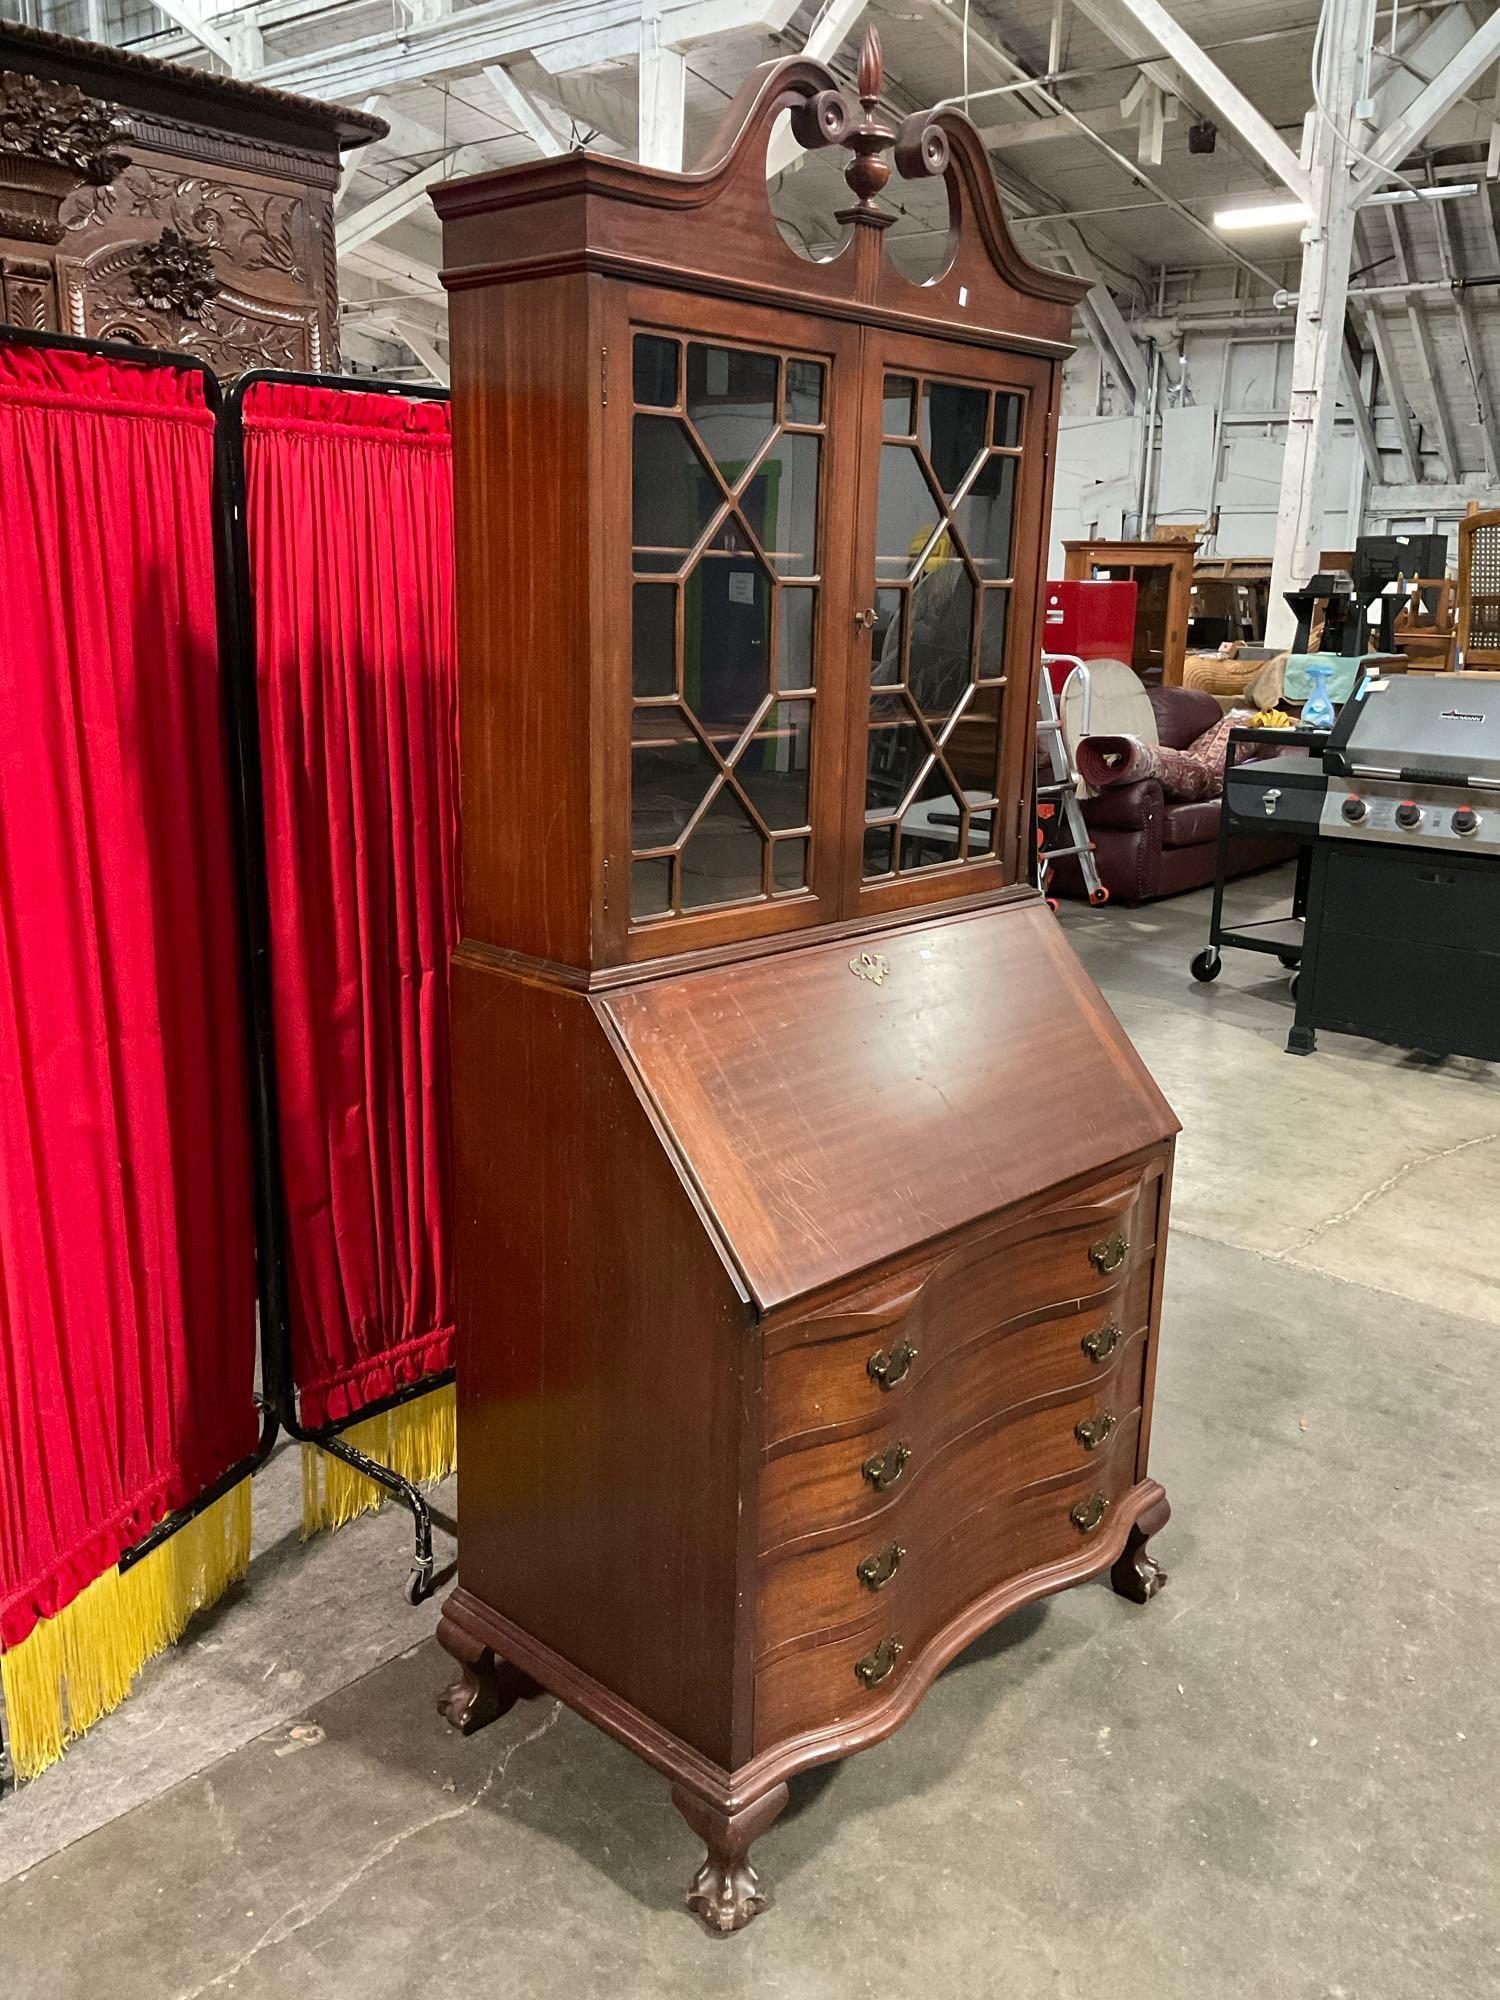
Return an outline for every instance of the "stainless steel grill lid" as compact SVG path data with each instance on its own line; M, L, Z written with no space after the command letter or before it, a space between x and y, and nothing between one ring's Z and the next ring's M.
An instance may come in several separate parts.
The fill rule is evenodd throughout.
M1500 682L1468 682L1460 675L1419 676L1400 675L1367 681L1362 697L1350 705L1349 726L1336 728L1328 754L1329 770L1345 775L1408 776L1431 783L1500 783Z

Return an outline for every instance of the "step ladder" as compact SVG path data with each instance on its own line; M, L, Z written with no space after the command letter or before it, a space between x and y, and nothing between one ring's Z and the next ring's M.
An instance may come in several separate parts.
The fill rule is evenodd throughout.
M1085 731L1088 711L1088 668L1077 656L1043 654L1038 696L1037 737L1041 773L1036 789L1036 834L1038 854L1038 887L1046 894L1052 866L1061 859L1076 858L1090 904L1105 904L1110 894L1101 881L1076 788L1076 779L1060 717L1057 695L1048 669L1055 664L1072 664L1068 682L1082 675Z

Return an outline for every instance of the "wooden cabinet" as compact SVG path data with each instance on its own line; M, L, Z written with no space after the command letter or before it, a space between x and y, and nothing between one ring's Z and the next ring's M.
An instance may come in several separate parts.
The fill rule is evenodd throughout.
M1134 653L1129 663L1145 685L1181 686L1192 602L1196 542L1065 541L1065 577L1069 580L1133 581L1138 585Z
M1161 1581L1143 1546L1167 1514L1146 1462L1173 1117L1029 882L1031 739L1056 388L1077 286L1024 264L1010 241L978 134L952 111L910 124L895 168L945 176L953 231L946 271L916 287L885 258L879 190L891 165L872 36L855 105L822 67L797 58L752 78L702 172L681 177L580 153L439 188L451 313L459 532L465 914L454 979L463 1546L439 1635L465 1671L443 1708L464 1729L542 1684L660 1767L709 1853L688 1902L715 1929L739 1928L764 1902L747 1852L785 1800L788 1775L889 1734L956 1651L1013 1606L1106 1569L1137 1598ZM844 251L815 265L784 244L765 205L765 145L783 109L805 143L850 147Z

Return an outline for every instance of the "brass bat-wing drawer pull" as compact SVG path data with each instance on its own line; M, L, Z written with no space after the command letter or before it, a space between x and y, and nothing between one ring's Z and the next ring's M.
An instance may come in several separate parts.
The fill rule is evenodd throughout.
M1120 1326L1110 1323L1086 1333L1081 1340L1082 1350L1092 1362L1101 1363L1113 1352L1122 1336Z
M875 1687L892 1672L903 1649L902 1643L894 1637L886 1637L873 1651L856 1662L854 1670L858 1679L867 1687Z
M1121 1267L1129 1250L1129 1240L1118 1228L1108 1236L1090 1246L1089 1259L1101 1274L1110 1275Z
M883 1349L876 1351L867 1361L867 1374L884 1390L889 1390L901 1382L909 1372L918 1355L918 1348L904 1337L888 1352Z
M884 1492L899 1479L912 1453L911 1448L904 1440L866 1459L861 1468L863 1477L878 1491Z
M1117 1426L1118 1418L1111 1412L1106 1411L1079 1421L1075 1427L1075 1436L1084 1449L1090 1451L1098 1449L1109 1437Z
M857 1579L872 1592L878 1592L892 1580L906 1554L905 1546L893 1542L884 1551L869 1555L856 1565Z
M1101 1524L1108 1510L1109 1500L1103 1492L1095 1491L1085 1499L1075 1504L1071 1510L1069 1518L1077 1530L1084 1535L1093 1534Z

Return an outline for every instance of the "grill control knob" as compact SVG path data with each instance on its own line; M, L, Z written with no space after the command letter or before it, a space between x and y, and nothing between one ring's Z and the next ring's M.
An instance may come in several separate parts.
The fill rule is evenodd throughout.
M1355 795L1349 795L1342 801L1341 814L1344 820L1352 824L1362 823L1368 816L1369 807L1363 799Z
M1451 825L1454 832L1460 835L1474 835L1478 830L1480 822L1478 812L1467 806L1456 808L1452 815Z
M1410 830L1421 825L1422 813L1419 805L1411 801L1402 801L1396 808L1394 818L1399 827Z

